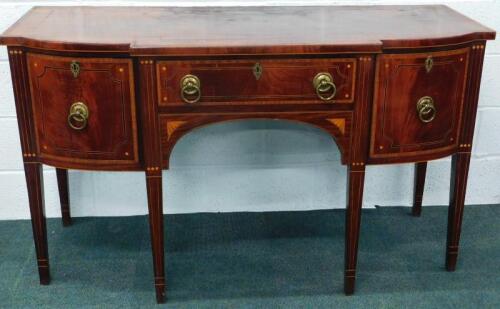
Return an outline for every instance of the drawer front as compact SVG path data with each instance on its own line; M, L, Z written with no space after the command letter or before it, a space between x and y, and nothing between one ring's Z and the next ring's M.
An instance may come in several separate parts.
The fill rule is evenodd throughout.
M311 103L316 104L352 103L354 98L354 80L356 68L356 59L344 59L284 60L230 60L208 61L161 61L157 63L159 105L168 106L203 105L238 105ZM199 82L199 88L186 86L186 75L193 75ZM319 98L313 81L317 75L325 84L320 86L320 94L324 99ZM333 85L327 83L317 73L326 73Z
M464 99L469 53L469 48L457 50L431 53L411 54L392 54L379 56L377 62L370 154L370 158L412 157L427 153L438 152L454 149L457 145Z
M71 58L33 54L27 55L33 106L33 112L37 135L37 147L41 157L55 160L121 164L137 163L138 157L134 94L133 89L132 60L124 59L90 58Z

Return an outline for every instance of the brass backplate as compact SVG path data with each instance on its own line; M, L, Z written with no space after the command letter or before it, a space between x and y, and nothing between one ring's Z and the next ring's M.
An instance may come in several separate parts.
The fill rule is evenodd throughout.
M72 61L70 65L70 69L75 79L76 78L79 76L80 72L80 64L76 61Z
M431 56L428 56L425 61L425 68L427 73L429 73L431 70L433 66L433 60Z

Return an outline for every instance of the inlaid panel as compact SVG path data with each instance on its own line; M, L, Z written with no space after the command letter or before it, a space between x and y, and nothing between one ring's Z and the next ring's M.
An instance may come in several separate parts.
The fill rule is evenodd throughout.
M280 60L232 60L184 61L160 61L157 66L158 82L158 98L160 106L211 105L233 105L292 104L306 103L319 104L352 103L354 99L356 64L356 59L343 58L341 59L318 59L310 60L306 59ZM321 73L325 73L329 75L334 86L318 94L313 79ZM183 78L188 75L195 76L199 82L199 90L193 89L194 94L190 95L188 88L183 95Z
M370 158L387 158L396 157L402 160L426 153L449 151L457 147L459 131L464 100L469 52L469 47L459 50L429 53L407 54L386 54L378 57L375 87L375 94L372 121L372 134L370 152Z
M33 109L38 151L42 158L65 161L79 161L100 164L132 164L138 161L135 109L131 60L126 59L90 58L75 58L28 54L27 57L33 103Z

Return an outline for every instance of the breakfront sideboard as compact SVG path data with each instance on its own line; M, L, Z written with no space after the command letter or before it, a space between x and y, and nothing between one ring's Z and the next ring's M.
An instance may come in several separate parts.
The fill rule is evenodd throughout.
M371 6L331 7L213 7L207 8L149 7L34 7L0 37L0 44L7 45L11 70L40 280L41 285L50 282L46 224L44 212L42 163L56 168L64 225L70 225L67 169L145 172L157 302L165 301L164 240L162 193L162 170L168 169L170 156L177 141L194 128L222 121L246 119L279 119L310 124L326 131L336 143L348 172L345 241L345 294L352 294L354 290L365 165L415 162L416 166L413 214L420 215L427 161L452 155L451 187L446 248L446 270L455 270L486 40L495 39L495 32L445 6Z

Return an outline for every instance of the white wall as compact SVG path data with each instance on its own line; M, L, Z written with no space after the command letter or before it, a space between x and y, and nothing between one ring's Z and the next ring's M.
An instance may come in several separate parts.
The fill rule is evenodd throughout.
M340 165L338 150L327 134L314 128L273 121L248 121L215 125L192 133L179 142L173 153L170 170L164 173L164 208L166 213L194 212L295 210L345 207L346 169ZM478 116L466 204L483 204L500 203L500 145L498 135L500 128L500 40L487 44ZM88 172L70 171L70 191L73 216L105 216L147 214L144 174L139 173ZM9 69L5 47L0 47L0 219L28 219L29 215ZM364 207L379 205L410 205L412 198L413 166L408 164L367 168ZM224 5L383 4L437 3L435 1L312 1L298 0L226 1L142 1L140 5ZM0 1L0 31L4 30L33 5L138 5L131 1ZM429 163L424 205L445 205L448 201L450 159L445 159ZM488 1L462 1L442 2L494 29L500 29L500 0ZM46 212L49 217L60 217L54 169L47 167L44 172L45 180Z

